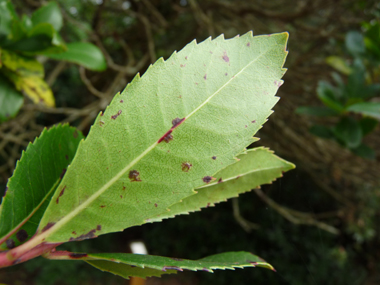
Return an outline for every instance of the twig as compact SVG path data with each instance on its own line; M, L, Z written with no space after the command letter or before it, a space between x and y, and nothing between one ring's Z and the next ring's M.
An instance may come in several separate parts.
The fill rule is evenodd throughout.
M99 98L107 97L106 96L107 94L102 92L98 90L93 86L91 82L86 76L85 69L83 66L79 66L79 71L81 79L86 86L89 91L94 95Z
M251 230L255 230L261 227L260 226L260 225L253 223L247 220L243 217L241 216L239 207L239 203L238 198L233 198L232 201L233 210L233 214L235 219L238 223L247 233L251 232Z

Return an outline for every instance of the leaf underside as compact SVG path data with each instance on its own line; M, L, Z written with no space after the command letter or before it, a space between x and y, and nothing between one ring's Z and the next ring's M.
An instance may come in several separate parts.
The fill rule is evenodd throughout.
M212 206L216 203L221 202L245 192L264 184L268 184L282 176L283 172L293 169L294 165L274 155L271 150L261 147L250 149L238 156L239 161L231 165L214 175L215 181L199 188L195 189L198 193L184 199L180 202L173 205L166 211L155 217L146 220L152 222L161 221L162 219L171 218L177 215L201 210L201 208Z
M77 153L55 194L40 223L39 230L47 242L62 242L92 238L102 234L123 230L128 227L144 224L146 219L160 214L170 206L195 193L193 189L210 183L214 174L236 161L235 157L254 141L253 136L266 120L278 98L274 96L282 82L281 78L285 71L282 67L286 56L287 33L253 37L251 32L227 41L221 36L213 40L209 39L199 44L194 41L165 61L160 58L141 78L138 74L121 94L117 94L104 113L99 114L86 139L80 143ZM58 204L54 202L63 188L65 192ZM192 167L186 169L186 162Z
M74 157L78 145L83 136L76 128L65 125L58 125L47 130L46 128L34 142L29 144L25 152L23 152L20 161L18 161L13 175L8 181L6 194L3 198L0 210L0 237L1 251L25 242L36 232L39 222L59 181L65 170Z
M118 253L88 254L88 258L93 258L99 260L86 260L86 262L103 271L110 272L128 279L128 277L135 276L144 278L154 276L158 277L164 274L172 274L185 269L195 271L204 271L212 273L216 269L227 269L234 270L235 268L254 267L261 267L275 270L272 266L257 256L247 252L228 252L210 256L197 260L191 260L158 256Z

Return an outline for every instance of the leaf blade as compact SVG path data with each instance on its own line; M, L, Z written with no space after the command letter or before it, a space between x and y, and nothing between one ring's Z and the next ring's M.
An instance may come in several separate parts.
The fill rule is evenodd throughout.
M122 230L128 227L144 223L144 218L152 216L182 199L193 194L193 189L207 183L207 177L234 162L234 156L241 152L245 146L253 142L252 134L258 130L270 114L270 110L278 100L274 95L282 83L280 79L285 71L282 67L286 56L287 33L255 37L249 34L229 40L219 37L212 41L209 39L199 44L191 43L181 51L172 55L167 61L159 60L141 77L137 75L122 94L117 94L104 114L99 115L86 140L79 146L77 154L58 190L66 186L69 190L59 205L50 204L39 226L40 237L52 242L85 239L109 232ZM191 171L186 172L181 169L182 162L190 160L193 164ZM95 162L87 162L89 153L97 154ZM80 179L76 173L80 173L81 183L71 182ZM43 232L44 228L50 224L55 225ZM212 155L218 155L218 162L212 159ZM230 94L239 94L239 100Z

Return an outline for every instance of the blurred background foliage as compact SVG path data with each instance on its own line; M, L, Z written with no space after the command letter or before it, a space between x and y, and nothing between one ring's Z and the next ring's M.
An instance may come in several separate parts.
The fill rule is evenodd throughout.
M262 269L250 269L231 271L218 271L213 274L201 272L185 272L159 279L147 279L148 284L380 284L380 231L379 125L379 32L380 4L373 0L343 0L329 1L317 0L275 1L255 0L130 0L57 0L64 21L59 34L65 42L91 42L101 50L109 68L99 73L65 61L53 61L42 55L37 56L37 60L44 65L46 82L50 85L55 97L55 108L33 103L26 97L19 112L14 118L0 124L0 188L3 192L6 184L23 149L46 127L61 122L68 122L87 133L96 115L107 106L115 93L122 90L137 72L143 73L149 65L161 56L166 58L195 38L199 41L224 33L226 38L252 30L255 35L286 31L290 32L289 55L285 66L289 69L284 77L285 83L278 92L281 99L269 121L257 135L261 139L258 143L269 147L279 155L296 164L297 168L275 183L245 194L238 199L190 215L129 229L123 232L63 246L68 250L98 252L129 251L129 243L134 240L144 240L150 254L197 259L210 254L234 250L248 250L264 258L276 268L277 273ZM99 271L79 262L50 261L39 258L26 263L0 270L0 282L11 284L129 284L126 280ZM52 1L28 0L12 0L17 14L30 16L38 9ZM364 153L355 149L360 145L366 145Z

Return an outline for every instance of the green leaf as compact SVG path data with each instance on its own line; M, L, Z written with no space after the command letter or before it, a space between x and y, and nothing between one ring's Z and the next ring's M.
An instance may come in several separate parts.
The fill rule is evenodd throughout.
M8 249L7 246L16 246L28 240L36 231L39 222L48 204L53 193L62 177L62 176L75 155L78 144L83 139L83 135L73 127L66 125L59 125L47 130L46 128L37 139L32 144L30 143L18 162L12 177L8 181L6 194L3 198L0 210L0 239L1 249ZM62 189L57 198L63 193Z
M17 19L17 15L11 2L9 1L0 1L0 44L4 39L8 38L7 37L11 32L12 21Z
M334 131L336 138L346 146L351 149L355 148L359 146L361 142L363 134L359 123L358 122L358 121L353 118L349 117L343 117L336 126L335 125Z
M117 94L105 112L97 117L85 141L80 144L77 153L52 201L65 186L68 191L61 198L59 204L51 202L40 224L38 239L44 239L49 242L61 242L91 238L101 234L123 230L131 226L144 224L145 219L161 213L171 205L195 193L193 189L209 183L215 173L235 162L234 157L255 140L252 136L263 124L271 113L271 109L278 100L274 95L282 82L280 78L286 70L282 68L286 55L287 33L253 37L251 32L227 41L221 36L213 40L209 39L199 44L194 41L165 61L161 57L141 78L138 74L121 94ZM182 168L183 163L189 163L193 166L188 172ZM219 157L214 161L213 156Z
M309 130L309 132L316 136L327 139L333 139L335 136L333 130L329 127L328 127L321 125L313 125Z
M340 72L345 75L349 75L352 71L351 67L349 66L344 58L337 56L330 56L326 58L326 63L332 67L336 70Z
M4 78L0 74L0 122L6 121L7 120L15 116L16 115L23 104L24 99L22 95Z
M33 23L33 25L36 25L40 23L50 23L56 31L58 31L62 28L63 22L63 20L61 12L56 2L52 1L45 5L40 8L33 13L31 19Z
M364 136L370 133L376 128L379 123L379 121L375 119L368 117L363 117L359 122L360 126L362 130L363 136Z
M361 102L363 103L359 103L352 105L347 108L347 111L349 111L357 113L380 120L380 102Z
M190 212L198 211L202 208L212 206L216 203L221 202L233 197L237 197L240 194L246 192L263 184L268 184L282 176L283 173L296 167L292 164L278 157L271 151L262 147L257 148L250 149L245 153L241 154L237 157L239 161L227 167L214 175L215 181L206 185L196 189L198 193L186 198L181 202L175 204L170 207L170 211L166 211L157 216L147 220L147 222L161 221L163 219L173 217L179 214L186 214Z
M80 42L73 43L68 43L66 52L59 53L44 53L47 57L58 60L63 60L79 64L89 69L94 70L101 71L106 69L107 67L106 61L104 56L100 49L96 46L90 43Z
M339 113L343 112L344 111L344 107L342 103L340 101L339 91L326 81L319 81L318 84L317 90L317 94L319 98L326 106Z
M364 38L362 34L362 33L355 31L351 31L346 34L345 42L347 50L354 56L358 56L364 54L365 52Z
M334 110L324 106L317 106L313 107L309 106L304 106L296 109L296 114L301 114L315 116L327 117L328 116L335 116L340 114L338 113Z
M159 256L117 253L110 253L88 254L88 259L99 259L97 260L86 260L88 263L101 270L110 272L128 279L128 277L135 276L144 278L152 276L160 276L163 274L172 274L185 269L195 271L201 270L212 273L216 269L231 269L249 267L261 267L274 270L272 266L257 256L247 252L227 252L210 256L197 260L192 260L164 257Z
M357 147L352 149L349 149L355 154L359 156L370 160L374 160L376 158L376 154L374 150L368 146L362 143Z

